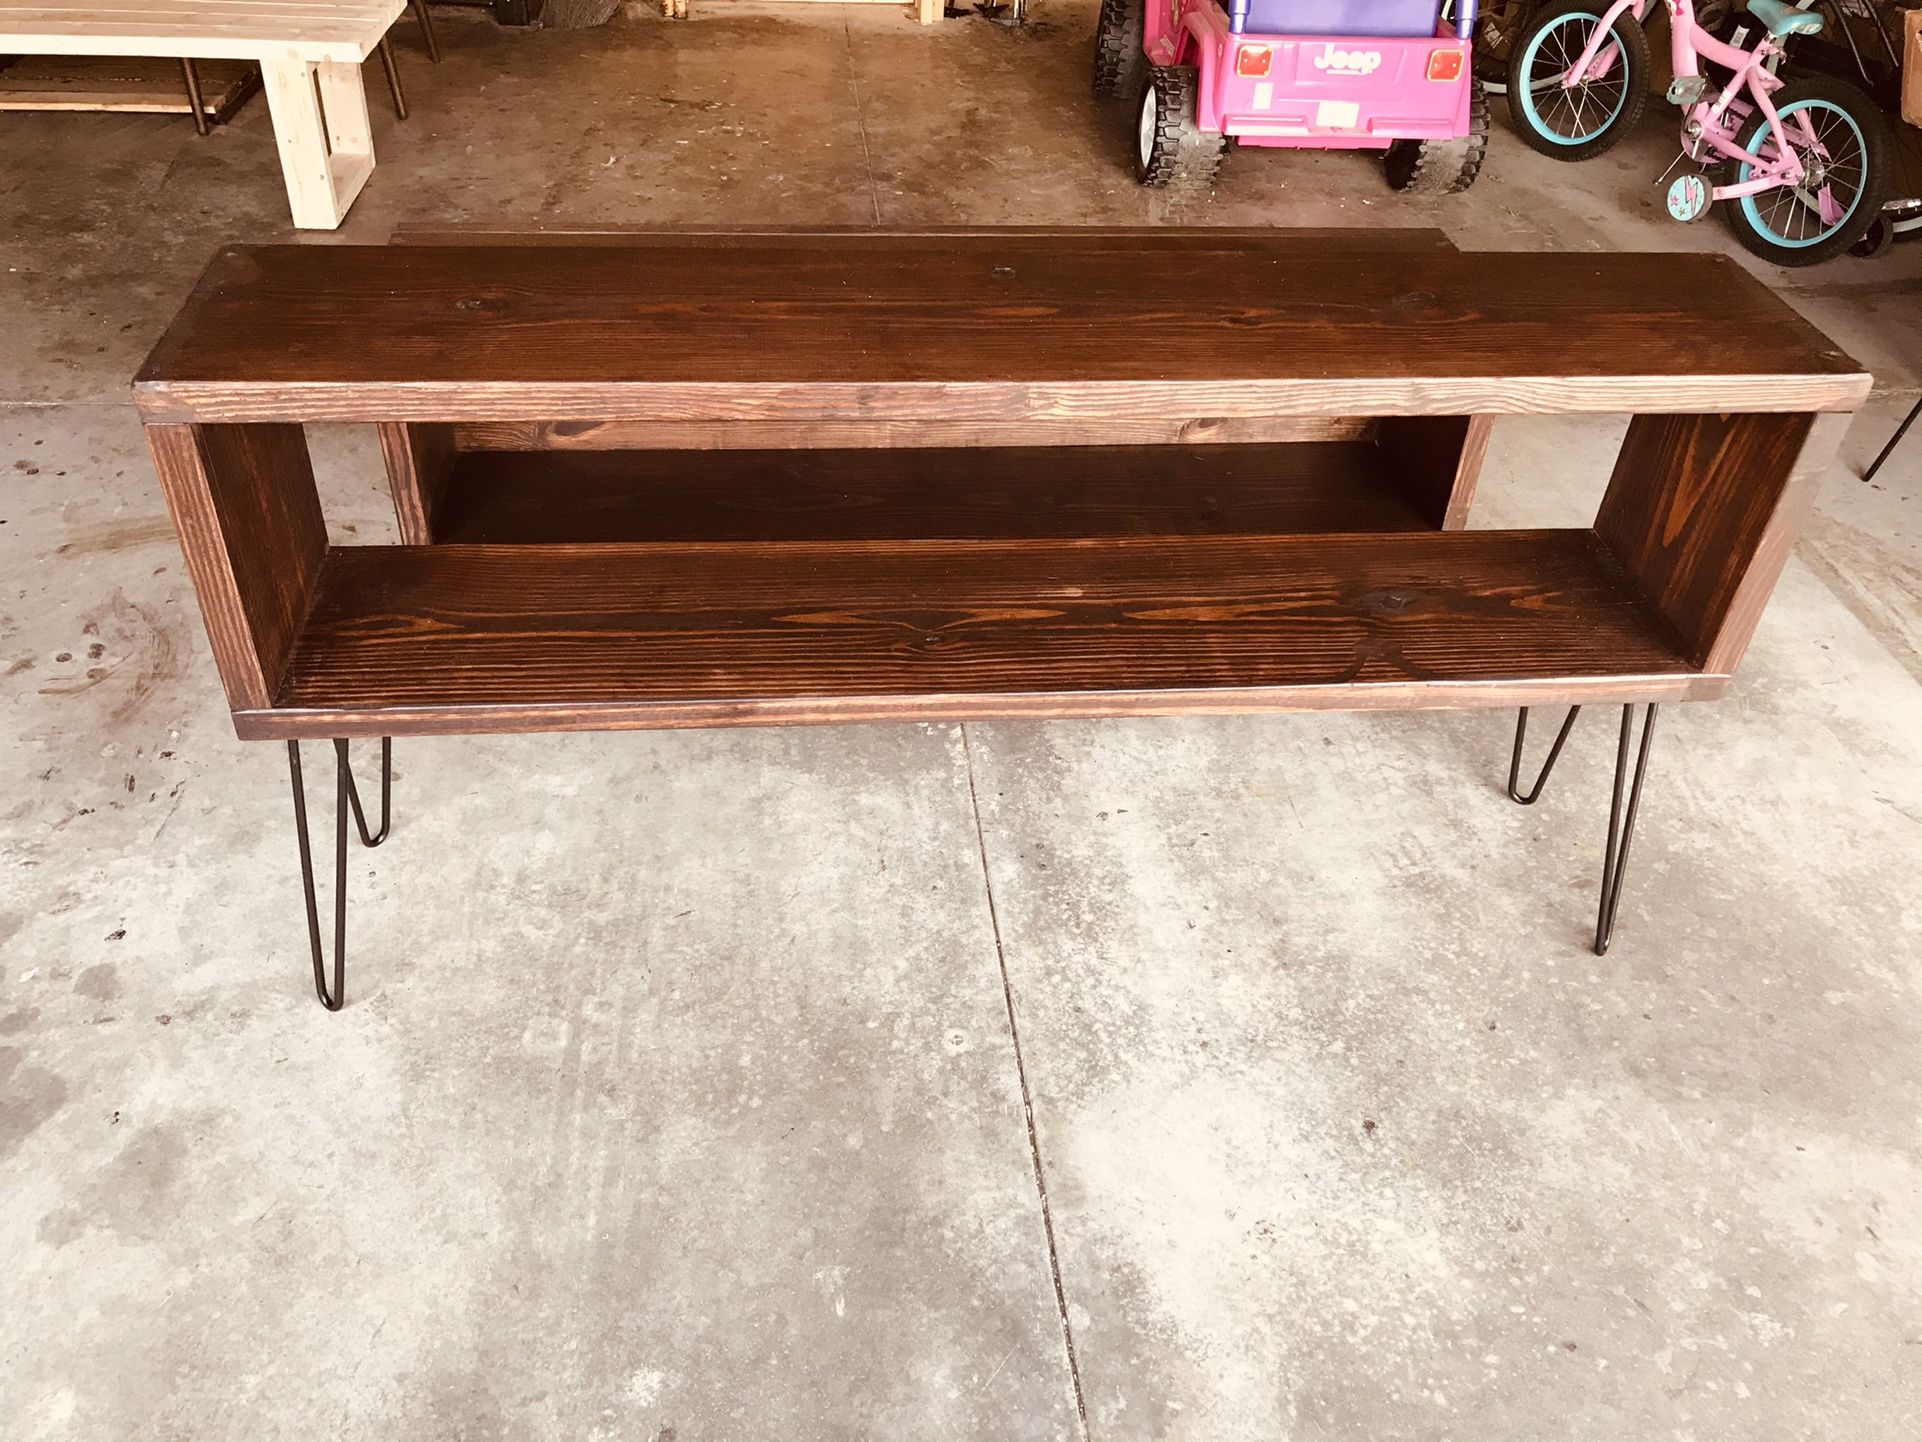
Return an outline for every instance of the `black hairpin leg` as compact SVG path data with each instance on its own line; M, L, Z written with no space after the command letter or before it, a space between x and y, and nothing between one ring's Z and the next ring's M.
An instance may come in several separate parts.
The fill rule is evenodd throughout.
M1507 787L1509 798L1521 805L1532 805L1538 799L1578 717L1581 707L1573 706L1569 710L1549 751L1533 787L1524 794L1518 790L1518 784L1529 712L1529 708L1520 708Z
M1631 745L1634 705L1623 706L1600 902L1593 950L1598 956L1606 953L1612 940L1621 891L1650 752L1653 726L1658 708L1653 702L1645 705L1641 739L1636 758L1633 781L1624 810L1624 791Z
M1916 402L1879 453L1864 472L1861 478L1864 482L1871 481L1922 413L1922 396Z
M314 981L317 995L326 1010L339 1011L344 1003L348 818L350 810L362 843L371 848L386 840L391 822L391 738L382 738L380 830L370 833L359 794L349 765L347 740L334 739L336 762L336 862L334 882L334 927L332 988L328 987L320 926L299 743L293 740L287 742Z
M378 832L370 834L353 774L345 762L347 742L342 740L336 742L345 776L348 797L362 844L369 848L377 847L386 839L391 825L391 763L392 737L383 737L381 744L381 823Z

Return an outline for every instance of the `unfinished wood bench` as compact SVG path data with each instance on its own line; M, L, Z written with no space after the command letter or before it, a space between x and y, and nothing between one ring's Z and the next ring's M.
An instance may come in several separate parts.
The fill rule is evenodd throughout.
M377 50L409 0L145 0L139 4L104 5L84 0L0 0L0 54L174 57L181 60L197 125L204 125L204 107L192 61L225 58L257 62L262 71L295 227L336 229L375 166L361 63ZM401 104L398 83L390 70L397 106Z
M1724 692L1868 376L1735 264L1710 255L1460 254L1417 237L1266 232L1076 230L657 237L574 245L235 248L219 254L136 380L136 393L240 736L288 743L316 993L330 1009L343 1003L348 814L368 845L386 837L394 735L1432 707L1520 707L1508 794L1533 801L1584 703L1623 707L1594 946L1611 939L1658 704ZM1598 412L1632 416L1597 515L1565 529L1465 530L1481 448L1497 415ZM379 426L405 544L332 545L316 494L302 424L325 421ZM336 779L333 971L328 983L300 769L300 739L333 739ZM347 760L349 737L383 737L380 825L370 828ZM1571 707L1536 782L1519 784L1528 707Z

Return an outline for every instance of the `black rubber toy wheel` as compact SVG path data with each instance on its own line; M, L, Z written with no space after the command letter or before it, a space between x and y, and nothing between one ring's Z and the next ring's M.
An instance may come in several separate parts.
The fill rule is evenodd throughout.
M1472 40L1472 63L1474 75L1497 94L1506 89L1508 63L1516 38L1532 17L1537 7L1537 0L1489 0L1480 8Z
M1403 193L1438 195L1466 192L1480 173L1487 151L1489 136L1489 108L1481 82L1471 79L1469 130L1466 135L1445 140L1397 140L1383 156L1384 173L1390 187Z
M1092 88L1096 97L1104 99L1136 95L1148 68L1143 48L1143 0L1102 0L1096 27L1093 63Z
M1850 254L1859 258L1872 259L1884 254L1896 241L1896 232L1893 223L1885 213L1873 219L1864 234L1850 249Z
M1227 144L1227 136L1202 130L1198 124L1196 98L1199 73L1193 66L1154 67L1150 67L1139 96L1136 115L1135 169L1140 184L1153 187L1179 186L1204 188L1212 184Z

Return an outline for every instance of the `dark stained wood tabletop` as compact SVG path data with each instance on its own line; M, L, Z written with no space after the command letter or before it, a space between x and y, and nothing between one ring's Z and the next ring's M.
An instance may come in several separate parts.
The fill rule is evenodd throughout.
M1850 410L1868 390L1861 369L1731 259L1708 255L1530 254L1524 266L1501 254L1424 251L1387 256L1327 241L1313 254L1251 234L1198 229L1149 243L1102 231L742 236L722 252L701 237L656 238L646 245L237 247L220 252L139 375L135 390L149 420L880 419L1081 420L1151 415L1458 414L1482 412Z

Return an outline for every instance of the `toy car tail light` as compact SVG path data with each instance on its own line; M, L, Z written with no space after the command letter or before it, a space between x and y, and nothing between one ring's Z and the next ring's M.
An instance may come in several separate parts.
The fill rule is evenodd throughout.
M1463 68L1463 53L1457 48L1433 50L1429 55L1426 74L1428 80L1439 82L1453 81L1460 78Z
M1264 46L1244 46L1238 50L1236 60L1236 75L1244 77L1267 77L1270 73L1273 56L1272 48Z

